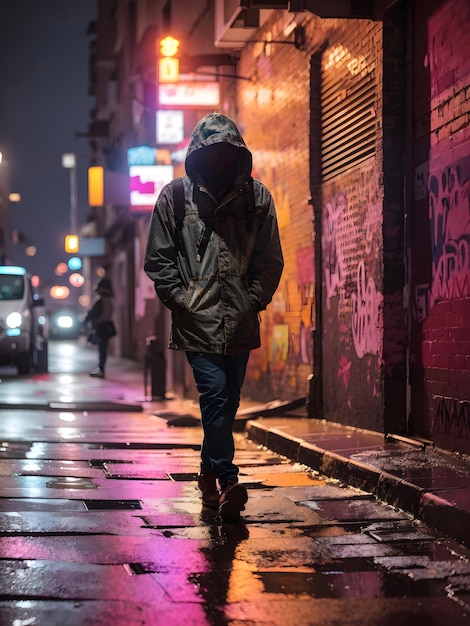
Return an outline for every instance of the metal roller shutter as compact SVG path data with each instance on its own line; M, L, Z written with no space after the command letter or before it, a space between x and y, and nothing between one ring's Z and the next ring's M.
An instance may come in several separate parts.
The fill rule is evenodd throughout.
M348 67L345 62L342 67L332 66L322 70L321 93L322 119L322 179L326 181L344 172L360 162L374 155L375 151L376 132L374 108L375 98L375 84L373 72L355 75L349 71Z

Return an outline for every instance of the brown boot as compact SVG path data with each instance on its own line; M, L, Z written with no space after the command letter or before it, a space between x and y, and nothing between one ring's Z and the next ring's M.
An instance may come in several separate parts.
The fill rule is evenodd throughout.
M245 510L245 505L248 499L248 495L245 486L242 485L233 481L229 481L222 489L219 501L219 514L221 518L225 520L238 518L241 511Z
M220 496L216 482L216 475L212 472L201 469L197 482L199 490L202 492L202 500L203 506L218 509Z

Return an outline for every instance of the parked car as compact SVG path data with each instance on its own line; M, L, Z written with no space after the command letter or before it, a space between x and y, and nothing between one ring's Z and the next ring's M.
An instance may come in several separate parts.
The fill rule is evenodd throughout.
M49 335L50 339L60 340L65 339L78 339L81 333L82 327L82 321L80 313L72 307L59 307L49 312Z
M0 364L11 365L18 369L19 374L28 374L34 369L39 372L46 372L48 367L48 324L43 301L33 289L31 282L31 277L23 267L13 266L0 266Z

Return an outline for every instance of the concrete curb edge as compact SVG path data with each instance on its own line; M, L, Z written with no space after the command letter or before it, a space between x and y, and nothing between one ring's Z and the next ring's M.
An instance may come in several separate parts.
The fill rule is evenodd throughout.
M247 421L245 432L249 439L293 461L307 466L329 477L337 479L351 486L373 494L376 498L392 506L402 509L433 528L470 547L470 513L424 489L378 468L354 461L330 451L324 450L299 438L286 434L280 430L263 425L255 421Z

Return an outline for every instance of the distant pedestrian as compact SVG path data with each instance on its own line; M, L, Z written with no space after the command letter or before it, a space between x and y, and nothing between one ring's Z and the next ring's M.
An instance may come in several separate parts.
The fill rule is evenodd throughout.
M204 117L195 127L189 143L185 164L187 175L164 187L155 205L149 230L144 266L145 271L154 282L157 295L172 312L172 326L169 348L185 351L199 392L203 436L198 484L204 506L218 508L221 518L238 517L248 499L246 488L238 482L239 469L234 463L233 423L239 406L240 395L250 351L260 346L259 312L269 304L279 283L283 267L283 259L273 198L265 185L251 177L252 156L234 122L222 114L214 113Z
M111 282L108 278L103 278L97 284L95 288L96 296L85 318L84 323L91 325L92 341L98 348L98 366L90 372L90 376L100 378L105 378L105 368L108 352L108 345L109 341L116 333L115 327L112 318L114 310L113 293Z

